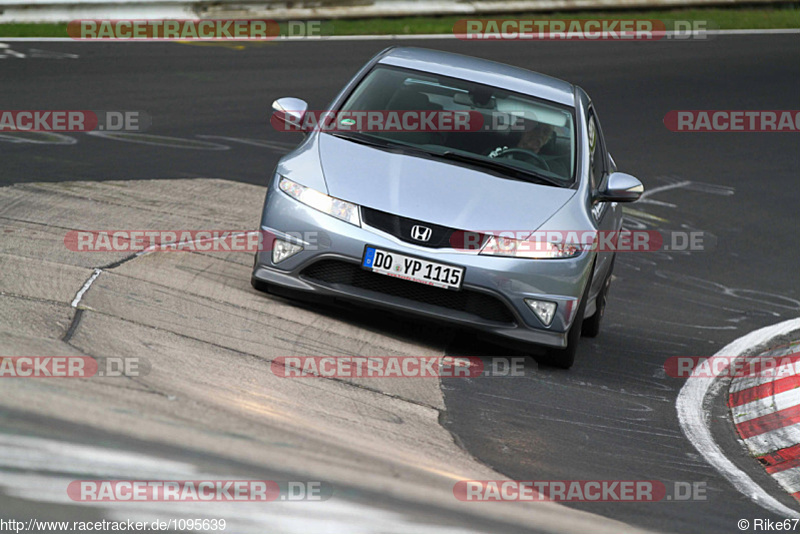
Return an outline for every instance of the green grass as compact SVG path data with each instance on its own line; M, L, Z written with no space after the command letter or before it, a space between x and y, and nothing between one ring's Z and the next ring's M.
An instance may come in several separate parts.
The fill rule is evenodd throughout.
M800 28L800 3L764 7L743 7L655 10L632 10L535 13L472 16L412 17L334 20L324 26L332 29L335 35L396 34L420 34L451 33L456 21L468 18L568 19L648 19L709 21L708 28L731 29L767 29ZM66 24L0 23L0 37L67 37Z
M730 8L686 9L643 11L595 11L539 13L468 16L385 18L366 20L340 20L332 21L336 35L383 34L428 34L452 32L453 26L458 20L469 18L569 19L650 19L710 21L709 27L723 29L755 29L800 28L800 4L789 4L781 6L766 8Z
M66 29L66 24L48 23L5 23L0 25L0 36L5 37L68 37Z

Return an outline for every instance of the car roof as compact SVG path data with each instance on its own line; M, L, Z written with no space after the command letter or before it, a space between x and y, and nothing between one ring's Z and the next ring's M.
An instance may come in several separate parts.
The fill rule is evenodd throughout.
M398 47L387 50L377 63L396 66L458 78L473 82L497 87L574 107L575 103L574 86L568 82L525 69L483 59L447 52L422 48L408 47Z

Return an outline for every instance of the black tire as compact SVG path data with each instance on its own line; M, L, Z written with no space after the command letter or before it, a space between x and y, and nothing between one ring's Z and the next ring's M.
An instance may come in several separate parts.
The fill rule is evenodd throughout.
M591 338L595 338L600 333L602 320L604 315L608 292L610 287L614 264L616 256L614 256L605 280L603 285L596 298L596 311L592 316L584 320L582 326L582 336Z
M537 362L544 365L565 369L571 368L574 363L581 334L583 321L583 317L592 281L594 266L593 264L592 272L584 290L575 318L567 336L567 347L560 349L549 348L545 354L536 358Z

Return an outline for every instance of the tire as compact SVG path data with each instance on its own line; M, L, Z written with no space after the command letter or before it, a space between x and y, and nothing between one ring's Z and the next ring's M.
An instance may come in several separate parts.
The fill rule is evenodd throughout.
M593 264L592 272L584 290L574 321L567 335L567 347L560 349L549 348L544 355L536 358L538 363L549 366L565 369L571 368L574 363L581 334L583 322L583 317L592 281L594 266Z
M591 338L595 338L600 333L602 321L607 300L607 297L611 282L611 277L616 256L614 256L604 283L596 298L596 309L595 314L583 321L582 328L582 336Z

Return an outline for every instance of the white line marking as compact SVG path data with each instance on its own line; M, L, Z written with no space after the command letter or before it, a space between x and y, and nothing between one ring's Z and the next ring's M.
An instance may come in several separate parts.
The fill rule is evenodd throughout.
M399 34L377 35L349 35L331 36L319 38L292 37L274 40L268 42L287 42L312 41L323 42L332 40L341 41L386 40L423 40L456 39L455 34L449 33L439 34ZM108 39L86 40L58 37L22 37L4 38L0 37L1 41L12 42L66 42L85 43L89 42L122 43L148 43L171 42L170 41L136 40L112 40ZM800 34L800 29L788 28L784 29L748 29L714 30L699 32L699 35L715 36L720 35L767 35ZM675 32L663 32L667 37L671 37ZM469 41L478 41L478 39L473 39ZM681 32L682 37L686 36Z
M688 180L682 181L657 187L651 189L647 189L641 196L641 199L643 199L658 193L661 192L673 189L685 187L693 183Z
M776 451L796 445L800 442L800 423L775 429L743 440L751 454L756 455L761 455Z
M737 393L741 391L769 383L773 381L773 377L768 376L766 373L758 373L760 374L740 378L733 381L730 388L730 393Z
M784 505L769 494L729 460L714 440L707 422L704 407L704 400L709 393L716 393L724 385L723 381L710 377L692 376L686 381L677 398L676 407L681 428L689 440L704 458L742 493L762 507L785 517L800 518L800 513ZM756 330L732 342L719 351L714 357L723 357L727 363L719 363L725 369L731 362L730 356L740 356L748 350L781 335L787 334L800 328L800 319L794 319Z
M75 297L71 303L71 307L76 308L80 302L83 296L88 290L94 282L100 275L103 271L100 269L94 269L94 273L86 282L78 292Z
M765 354L761 356L762 359L764 372L749 376L734 377L730 387L730 393L736 393L754 387L760 386L780 379L800 374L800 360L794 361L784 357L790 357L797 352L796 344L792 346ZM766 364L768 360L774 360L777 365L771 373L767 371Z
M214 139L238 143L254 146L264 147L285 153L296 147L297 143L287 143L272 141L255 139L239 138L226 136L210 135L197 135L197 137L204 139Z
M85 132L88 135L104 138L117 141L135 143L156 146L163 146L169 148L197 150L229 150L230 146L204 141L142 133L107 131L94 130Z
M787 470L775 473L772 475L787 492L794 493L800 491L800 468L792 468Z
M442 39L457 39L456 35L452 33L444 33L440 34L421 34L417 35L411 34L369 35L347 35L323 37L322 39L309 39L302 37L290 37L277 40L276 42L288 41L325 40L353 41L364 40L406 40L423 39L427 40ZM800 29L788 28L790 29L763 29L713 30L697 32L699 37L723 35L751 35L794 34L800 33ZM668 39L675 36L681 37L685 41L685 34L679 32L668 31L664 32L658 32L659 37L665 37ZM465 41L478 42L482 39L462 39ZM528 39L527 41L539 41L541 40ZM580 38L581 34L576 33L575 36ZM543 39L542 41L546 41L549 39Z
M704 32L700 32L700 34L711 35L741 35L784 34L793 34L800 33L800 28L779 28L777 29L735 29L713 30L709 30ZM674 32L666 32L669 34L674 34Z
M745 404L731 408L735 424L737 424L795 406L800 405L800 389L792 389Z

